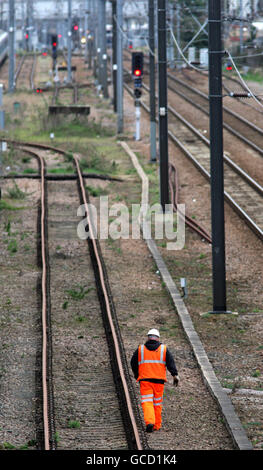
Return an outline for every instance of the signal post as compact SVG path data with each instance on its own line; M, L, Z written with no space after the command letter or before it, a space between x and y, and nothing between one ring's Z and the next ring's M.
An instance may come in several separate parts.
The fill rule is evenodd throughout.
M132 55L132 74L134 81L134 87L135 107L136 127L135 140L140 140L140 118L141 114L140 107L140 98L142 93L141 89L142 87L143 65L143 53L141 52L133 52Z

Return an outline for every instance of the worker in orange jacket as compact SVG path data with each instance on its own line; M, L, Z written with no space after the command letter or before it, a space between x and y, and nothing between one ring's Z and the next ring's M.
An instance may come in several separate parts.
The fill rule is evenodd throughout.
M141 401L147 432L152 432L161 428L162 420L162 409L164 385L166 381L166 367L173 377L173 382L176 387L179 383L179 377L173 356L166 346L160 342L160 335L158 329L152 329L148 331L148 340L144 345L140 345L134 353L131 360L131 365L135 378L140 384Z

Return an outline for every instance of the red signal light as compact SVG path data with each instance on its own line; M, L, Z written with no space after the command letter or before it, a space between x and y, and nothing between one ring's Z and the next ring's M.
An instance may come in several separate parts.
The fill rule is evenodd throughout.
M53 42L53 46L56 47L57 45L57 43L55 42Z
M27 32L25 35L26 40L27 39L28 39L29 36Z
M141 52L132 52L132 73L133 77L139 78L143 76L143 53Z
M36 91L38 93L42 93L43 90L41 88L37 88Z
M74 30L77 31L78 29L78 25L74 25Z
M226 67L227 72L228 71L231 71L232 69L232 65L229 65L229 63Z
M58 34L58 38L61 38L62 36L62 34Z

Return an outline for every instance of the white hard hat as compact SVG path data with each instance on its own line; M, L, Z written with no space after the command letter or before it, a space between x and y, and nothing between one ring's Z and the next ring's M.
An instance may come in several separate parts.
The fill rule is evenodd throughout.
M158 330L156 329L150 329L147 334L149 336L155 336L160 337L160 334Z

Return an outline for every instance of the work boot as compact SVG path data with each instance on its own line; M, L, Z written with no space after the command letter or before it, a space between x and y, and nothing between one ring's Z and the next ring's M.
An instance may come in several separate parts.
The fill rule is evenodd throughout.
M146 427L146 432L150 433L154 431L153 430L154 425L152 424L148 424Z

